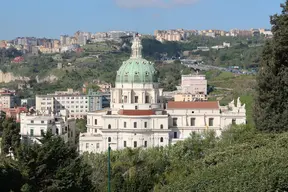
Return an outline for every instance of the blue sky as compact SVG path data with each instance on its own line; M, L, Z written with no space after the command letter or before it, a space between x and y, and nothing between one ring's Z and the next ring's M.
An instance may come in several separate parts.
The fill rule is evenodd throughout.
M0 39L11 39L20 36L30 36L54 38L58 38L62 34L67 34L72 35L76 30L95 32L114 30L129 30L138 31L141 33L148 33L152 34L155 29L173 29L177 28L192 29L223 29L228 30L232 28L250 29L251 28L270 27L269 15L281 12L280 4L285 0L1 0L0 22L2 27L0 29Z

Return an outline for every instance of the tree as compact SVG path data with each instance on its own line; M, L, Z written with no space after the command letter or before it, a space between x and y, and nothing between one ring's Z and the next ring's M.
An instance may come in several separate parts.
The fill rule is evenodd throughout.
M76 127L77 131L81 132L82 133L86 132L87 130L86 123L87 125L87 119L86 118L84 119L77 119L76 122Z
M20 132L20 125L15 122L14 119L10 118L7 119L6 118L2 124L3 128L3 130L1 146L2 153L7 154L8 154L10 148L12 148L12 152L16 152L20 144L20 137L21 139Z
M0 172L0 181L1 191L5 192L16 191L20 191L22 185L23 179L23 177L21 173L15 164L16 163L8 162L7 160L3 159L1 159Z
M2 123L3 123L6 117L6 113L4 111L0 111L0 136L1 136L3 131L3 127Z
M86 88L86 95L88 93L90 89L95 92L99 91L100 87L96 84L88 84Z
M23 175L25 176L25 183L22 187L22 191L80 191L78 192L85 191L93 191L93 187L89 178L91 173L90 172L91 168L87 164L83 163L82 159L77 152L75 148L70 146L64 142L62 138L53 136L49 132L42 137L44 138L39 140L41 144L34 144L27 146L22 146L20 151L18 160L19 162L19 166Z
M257 89L257 93L255 101L255 106L254 117L256 126L259 130L270 131L274 131L279 132L288 130L288 118L287 120L288 112L288 43L288 0L285 4L281 4L282 10L282 14L278 15L271 16L272 31L274 36L271 42L267 42L263 51L261 64L258 75L257 80L258 85Z

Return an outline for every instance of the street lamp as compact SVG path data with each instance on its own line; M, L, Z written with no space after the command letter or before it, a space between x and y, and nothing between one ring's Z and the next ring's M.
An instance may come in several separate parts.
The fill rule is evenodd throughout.
M111 149L110 145L113 144L114 144L114 145L118 143L108 143L108 192L111 192L111 168L110 155Z
M110 183L111 185L110 178L111 180L110 176L111 178L110 171L110 150L111 152L110 142L108 145L108 192L111 192L111 188Z

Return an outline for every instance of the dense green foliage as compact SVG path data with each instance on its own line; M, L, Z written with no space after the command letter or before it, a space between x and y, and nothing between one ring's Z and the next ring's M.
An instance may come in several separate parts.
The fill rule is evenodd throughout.
M288 50L288 17L287 13L288 9L288 0L286 3L281 6L283 9L282 14L278 15L277 14L271 17L272 31L274 35L273 39L266 43L262 56L262 60L259 73L257 79L258 84L255 105L255 121L257 128L261 130L272 131L288 131L288 121L287 117L288 113L288 97L287 99L288 91L288 54L287 56Z
M44 135L43 139L39 140L41 144L35 144L27 145L25 144L19 147L18 152L15 156L17 160L7 159L3 158L0 164L0 181L1 191L21 191L33 191L68 191L81 191L85 192L94 190L90 180L91 168L83 162L82 158L78 154L76 148L65 143L61 137L54 137L49 133Z
M7 118L9 119L5 119L2 123L3 130L1 144L1 153L6 154L8 154L10 147L12 151L16 152L20 144L20 134L19 136L20 128L20 124L15 122L12 118Z
M241 127L235 127L223 132L221 139L215 137L213 133L209 133L201 135L194 134L187 140L179 142L172 146L144 150L140 149L126 149L122 151L112 151L111 155L112 175L112 191L127 191L131 192L136 191L204 191L249 191L254 192L271 191L286 191L288 188L287 172L287 148L288 134L268 134L259 132L255 129L250 127L243 126ZM106 191L107 187L107 154L86 154L85 159L92 167L93 174L92 179L97 191Z
M77 131L81 132L82 133L87 131L87 126L86 128L87 120L88 119L77 119L76 122L76 127Z
M122 192L145 191L219 191L249 191L254 192L271 191L287 191L287 185L288 133L278 134L268 134L246 126L231 128L223 132L222 137L217 139L212 132L201 134L192 134L190 138L167 147L144 149L132 149L128 148L123 151L111 151L111 183L112 191ZM61 138L47 134L41 141L41 145L36 144L29 146L20 147L17 161L2 158L0 162L0 181L1 191L55 191L107 191L108 176L107 153L101 154L84 154L83 159L79 157L74 147L67 146Z
M158 63L156 64L156 68L159 72L159 75L160 87L163 87L165 91L172 91L176 90L176 86L178 86L181 82L181 75L188 74L189 74L193 71L192 70L188 68L181 64L182 63L178 60L175 60L173 63L169 64Z
M5 48L0 48L0 67L2 71L3 69L3 65L6 63L10 62L11 59L13 59L18 56L21 56L22 54L21 52L14 48L4 49Z
M6 192L17 192L21 190L21 186L23 185L23 178L21 173L18 168L17 168L13 162L8 161L3 158L1 159L0 160L0 187L1 191Z

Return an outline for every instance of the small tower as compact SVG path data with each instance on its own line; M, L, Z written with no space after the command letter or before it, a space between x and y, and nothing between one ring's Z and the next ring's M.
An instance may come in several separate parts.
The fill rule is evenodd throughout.
M240 97L238 97L237 100L237 106L238 108L241 107L242 103L241 105Z

